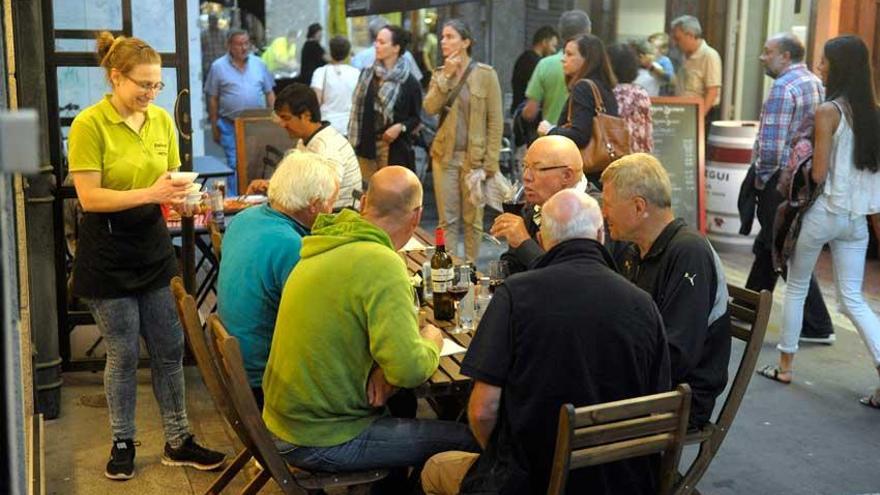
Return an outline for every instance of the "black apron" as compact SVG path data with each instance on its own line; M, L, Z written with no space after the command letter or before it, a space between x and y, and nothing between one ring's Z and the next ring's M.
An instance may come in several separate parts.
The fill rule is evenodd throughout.
M177 261L168 230L159 205L151 204L112 213L85 213L80 225L79 238L73 270L73 294L79 297L93 299L102 299L132 296L168 286L170 280L178 271Z

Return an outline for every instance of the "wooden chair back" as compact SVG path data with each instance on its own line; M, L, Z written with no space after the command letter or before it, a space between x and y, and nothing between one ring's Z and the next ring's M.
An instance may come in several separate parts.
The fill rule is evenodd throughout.
M293 475L285 462L278 452L264 422L247 380L238 340L229 334L216 314L211 314L208 320L210 341L218 357L218 369L225 385L229 401L240 420L240 431L241 440L262 466L262 472L254 481L262 480L262 485L271 477L275 480L285 494L299 494L303 492L295 482Z
M208 223L208 228L210 235L212 251L219 265L221 259L222 245L222 239L223 235L218 226L213 220Z
M186 292L182 278L176 275L172 280L170 286L175 299L178 313L186 338L194 357L198 368L208 391L219 410L227 417L226 412L229 408L224 387L207 343L194 298Z
M563 494L565 490L569 471L657 453L663 453L660 469L660 495L670 493L677 477L677 467L687 429L691 393L688 385L682 383L674 391L577 408L570 404L561 406L555 453L547 495Z
M758 292L728 284L729 299L728 310L731 320L731 332L732 338L741 340L746 344L727 396L715 421L708 424L700 430L687 434L685 445L700 444L699 453L682 478L676 490L677 495L686 495L694 492L697 484L705 473L732 425L754 372L763 343L772 307L772 292L765 290Z
M208 344L194 298L186 292L183 281L178 275L172 279L170 286L176 302L177 309L184 331L186 338L206 387L220 413L241 439L242 433L239 426L241 422L227 399L228 395L217 365L217 361ZM210 486L205 494L219 494L240 471L252 456L247 449L243 449Z

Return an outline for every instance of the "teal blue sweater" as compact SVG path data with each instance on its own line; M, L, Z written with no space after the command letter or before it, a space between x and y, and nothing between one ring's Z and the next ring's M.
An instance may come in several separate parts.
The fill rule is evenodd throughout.
M303 236L309 235L308 229L293 219L265 204L247 209L232 218L223 238L220 271L217 284L218 314L230 333L239 340L245 367L251 387L260 387L270 349L278 307L284 285L290 273L299 260Z

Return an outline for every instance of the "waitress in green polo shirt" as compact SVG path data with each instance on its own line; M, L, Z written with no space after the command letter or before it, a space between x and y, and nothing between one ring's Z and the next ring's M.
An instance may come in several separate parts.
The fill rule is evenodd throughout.
M178 270L175 255L159 204L180 205L186 194L187 182L171 180L169 173L180 166L175 127L167 112L151 103L163 87L159 54L139 38L114 37L103 31L97 41L97 54L113 92L80 113L73 122L69 136L69 165L84 213L73 272L73 293L86 301L103 336L107 351L104 379L113 438L111 456L104 473L108 478L123 480L134 476L136 375L139 352L139 337L143 337L151 358L153 390L161 411L166 441L161 463L168 465L187 465L206 470L222 466L225 456L196 445L190 432L185 405L185 388L182 364L184 338L168 283Z

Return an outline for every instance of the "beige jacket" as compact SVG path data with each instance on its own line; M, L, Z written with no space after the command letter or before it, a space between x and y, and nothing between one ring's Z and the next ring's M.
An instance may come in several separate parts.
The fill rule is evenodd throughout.
M500 86L496 72L491 66L479 63L468 76L468 88L470 92L467 148L462 170L484 168L488 172L496 172L499 168L499 155L504 124ZM442 127L438 131L431 147L432 166L442 166L452 158L459 104L457 97ZM434 71L428 92L423 101L423 106L428 114L439 115L449 95L455 87L455 82L443 76L441 66Z

